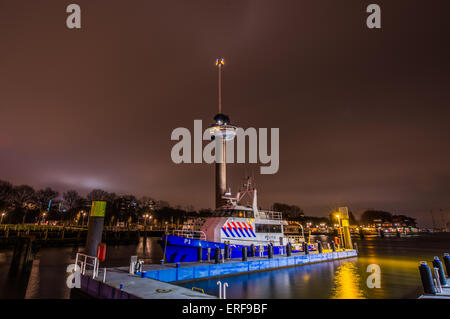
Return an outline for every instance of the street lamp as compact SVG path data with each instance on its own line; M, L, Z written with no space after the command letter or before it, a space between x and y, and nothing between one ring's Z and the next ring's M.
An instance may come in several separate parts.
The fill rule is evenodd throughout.
M42 222L46 221L45 220L46 213L44 213L46 212L42 213L43 219L42 217Z
M82 211L82 226L84 226L84 219L86 215L86 212Z
M144 221L144 227L146 227L147 222L147 218L150 216L148 214L144 214L146 215L143 215Z

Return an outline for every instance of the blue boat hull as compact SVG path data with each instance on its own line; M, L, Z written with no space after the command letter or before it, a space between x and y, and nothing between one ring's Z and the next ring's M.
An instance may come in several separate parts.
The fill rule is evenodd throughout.
M202 260L208 260L208 248L210 248L210 259L214 259L215 248L224 249L226 244L222 243L206 241L198 239L186 238L173 235L163 235L160 243L165 254L166 258L166 262L170 263L185 262L193 262L198 261L198 247L202 247ZM230 258L242 258L242 247L249 247L246 245L240 245L230 244ZM285 246L273 246L274 255L280 254L280 249L285 249ZM311 251L315 250L315 246L309 245L307 250ZM263 256L267 256L267 246L264 246ZM256 245L256 256L259 256L259 247ZM293 250L292 253L301 252ZM250 256L250 252L248 248L248 256Z

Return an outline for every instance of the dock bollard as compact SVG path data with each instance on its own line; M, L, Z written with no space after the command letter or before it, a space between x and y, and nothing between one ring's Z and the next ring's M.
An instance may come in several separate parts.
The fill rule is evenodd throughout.
M291 246L289 242L286 246L286 254L287 256L291 256L292 251L291 250Z
M308 248L308 244L305 242L304 241L303 246L304 254L307 255L309 254Z
M322 244L319 240L317 243L318 247L318 251L319 253L323 253L323 249Z
M336 245L334 241L331 242L332 251L335 252L336 252Z
M251 244L250 249L250 255L251 257L255 257L255 248L254 244Z
M436 290L435 286L433 282L432 274L430 269L425 261L422 261L419 266L419 270L424 291L427 294L436 294Z
M245 246L243 247L242 248L242 261L247 261L247 247Z
M214 255L215 261L216 264L220 263L220 249L217 247L216 246Z
M446 286L447 284L447 282L443 267L442 263L436 255L432 263L434 265L432 266L438 269L440 282L442 286Z
M450 257L448 253L444 253L444 262L447 273L447 276L450 277Z
M225 246L225 250L224 255L225 255L225 259L229 259L230 257L230 247L227 243Z
M207 248L207 261L209 262L211 259L211 248Z
M202 247L197 247L197 260L198 262L202 262Z
M269 259L273 258L273 246L269 244L267 248L268 248L268 258L271 258Z

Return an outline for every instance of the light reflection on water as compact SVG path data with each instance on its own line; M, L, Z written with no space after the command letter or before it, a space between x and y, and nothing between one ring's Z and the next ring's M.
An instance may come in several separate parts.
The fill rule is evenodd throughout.
M422 289L418 269L419 262L423 260L431 262L434 256L441 256L446 252L450 252L450 233L445 234L430 234L412 238L387 238L367 237L363 240L357 240L360 253L358 257L276 270L222 278L221 281L228 282L227 297L232 298L296 298L300 299L317 298L416 298L422 293ZM369 264L378 264L381 269L381 288L369 288L366 283L367 277L371 274L366 271ZM186 283L181 285L189 288L194 287L202 288L209 294L218 295L217 279Z
M332 291L331 299L365 299L365 293L361 286L362 282L357 267L354 263L350 262L345 262L338 267L335 273L334 280L334 285Z

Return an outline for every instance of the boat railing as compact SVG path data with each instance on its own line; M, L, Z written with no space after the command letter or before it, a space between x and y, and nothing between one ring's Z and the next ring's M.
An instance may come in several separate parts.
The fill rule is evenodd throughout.
M203 231L185 230L175 230L174 229L173 234L180 237L189 238L195 239L206 240L206 235Z
M75 263L76 267L80 267L79 269L81 274L85 275L86 271L86 266L88 266L92 267L92 278L94 278L95 279L98 275L99 266L99 262L97 257L86 255L88 254L77 253L76 256ZM77 264L80 263L80 265Z
M269 211L259 211L259 217L263 219L278 220L282 220L282 214L281 212Z

